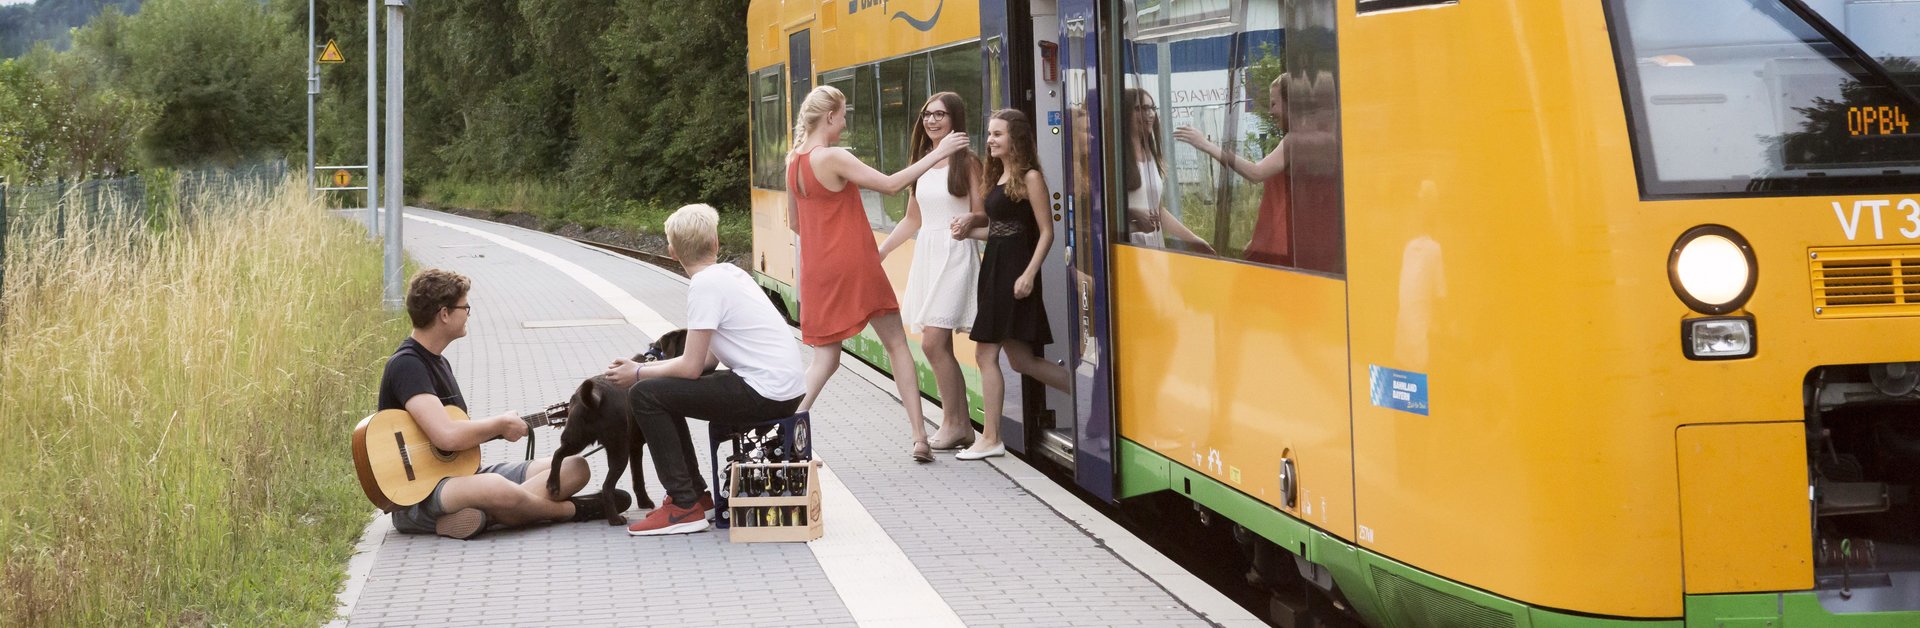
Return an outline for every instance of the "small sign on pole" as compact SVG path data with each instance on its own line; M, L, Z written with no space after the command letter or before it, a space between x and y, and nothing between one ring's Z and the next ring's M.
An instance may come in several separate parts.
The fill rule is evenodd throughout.
M337 170L332 174L333 182L335 187L345 187L351 184L352 180L351 174L346 170Z
M344 63L344 57L334 40L329 40L322 53L318 58L317 63L324 64L337 64Z

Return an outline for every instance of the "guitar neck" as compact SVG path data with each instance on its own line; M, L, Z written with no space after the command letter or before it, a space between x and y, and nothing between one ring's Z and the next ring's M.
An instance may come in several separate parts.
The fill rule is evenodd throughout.
M550 425L552 421L550 412L543 410L536 412L520 416L519 419L527 424L528 428L531 429Z

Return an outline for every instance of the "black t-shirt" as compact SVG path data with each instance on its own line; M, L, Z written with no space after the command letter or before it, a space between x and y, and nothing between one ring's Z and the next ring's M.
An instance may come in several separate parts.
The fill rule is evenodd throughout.
M387 362L381 380L378 399L378 410L404 409L407 400L420 394L434 394L440 398L442 405L453 405L466 412L467 405L453 376L450 364L443 356L433 353L410 337L403 341Z

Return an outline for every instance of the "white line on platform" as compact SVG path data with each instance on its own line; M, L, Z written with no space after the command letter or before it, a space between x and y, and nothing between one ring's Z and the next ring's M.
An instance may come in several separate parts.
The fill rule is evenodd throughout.
M834 513L830 533L807 544L859 626L965 626L957 614L938 594L924 576L845 485L837 479L829 461L822 468L823 512Z
M1105 547L1120 559L1145 575L1206 620L1228 628L1264 628L1267 624L1210 585L1074 495L1070 491L1019 458L1006 456L986 459L999 471ZM842 370L855 373L893 398L899 399L890 377L858 360L842 360ZM922 398L923 414L934 427L938 427L935 418L941 416L942 410L931 401ZM942 456L942 463L969 464Z
M474 235L529 256L558 270L578 282L608 303L631 324L653 339L677 328L663 317L631 295L598 275L578 265L552 254L506 237L478 229L431 218L414 215L410 212L403 214L405 218Z
M824 469L822 484L825 511L836 513L828 535L807 545L852 616L860 626L964 626L956 614L858 500L829 469ZM432 218L406 214L406 218L474 235L527 255L551 266L578 282L612 305L625 319L649 337L657 338L676 328L666 319L630 294L583 267L536 248L501 235Z

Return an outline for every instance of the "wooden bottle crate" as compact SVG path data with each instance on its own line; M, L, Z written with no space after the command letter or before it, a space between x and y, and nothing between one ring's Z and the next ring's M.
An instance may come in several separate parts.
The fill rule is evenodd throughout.
M727 507L732 524L729 529L731 542L739 543L762 542L806 542L820 538L825 533L821 509L820 460L786 463L735 463L731 465ZM746 476L763 472L787 473L791 468L800 468L805 475L805 494L774 496L751 496L747 489Z

